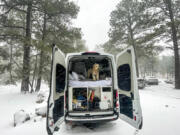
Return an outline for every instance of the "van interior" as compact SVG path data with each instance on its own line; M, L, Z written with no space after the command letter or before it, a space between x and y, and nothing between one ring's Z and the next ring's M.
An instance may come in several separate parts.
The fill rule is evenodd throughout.
M112 76L112 71L111 60L106 56L97 56L95 57L91 56L85 57L81 56L77 56L70 59L68 71L69 71L68 87L69 99L69 107L68 107L70 112L74 112L95 111L95 112L100 111L107 111L112 110L113 106ZM94 63L99 65L98 73L99 71L99 79L97 80L93 80L92 75L88 77L88 70L93 68Z
M89 79L88 77L88 70L93 68L94 63L99 65L99 80L105 80L109 78L111 78L111 63L109 58L102 56L91 57L87 57L79 56L81 57L76 56L78 57L73 57L69 62L69 73L71 76L73 72L74 73L78 75L78 79L76 76L72 79L84 81L87 80L92 80L92 74Z

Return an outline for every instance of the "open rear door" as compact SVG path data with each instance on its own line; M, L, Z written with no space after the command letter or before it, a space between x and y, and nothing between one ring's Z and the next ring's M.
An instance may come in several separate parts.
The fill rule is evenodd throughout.
M48 100L47 117L47 131L49 135L52 135L55 130L56 132L59 128L59 127L64 120L64 94L66 83L66 72L65 61L65 57L63 53L55 46L53 46L52 51L52 59L51 70L51 74L50 91Z
M134 127L138 129L141 129L142 127L142 113L140 103L139 94L137 84L136 69L135 62L135 58L134 51L133 47L130 47L125 50L117 55L116 59L117 67L117 81L118 86L119 100L120 118L128 123Z

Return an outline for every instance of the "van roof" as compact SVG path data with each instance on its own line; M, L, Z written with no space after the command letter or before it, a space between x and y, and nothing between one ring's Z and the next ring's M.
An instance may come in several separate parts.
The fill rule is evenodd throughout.
M86 55L87 54L88 56L88 53L90 54L99 55L104 55L112 57L115 57L111 54L102 52L79 52L80 53L67 53L66 57L80 55L84 55L82 54Z

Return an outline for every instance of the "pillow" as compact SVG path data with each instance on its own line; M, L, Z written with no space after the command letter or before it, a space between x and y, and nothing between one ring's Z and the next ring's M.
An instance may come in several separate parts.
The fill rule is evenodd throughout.
M69 80L74 80L73 76L69 73Z
M74 80L79 80L78 74L76 72L72 72L73 81Z
M83 75L79 75L79 80L85 80L85 77Z

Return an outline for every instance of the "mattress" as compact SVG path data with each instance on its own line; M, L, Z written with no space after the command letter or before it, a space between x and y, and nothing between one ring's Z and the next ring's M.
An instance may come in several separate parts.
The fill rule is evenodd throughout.
M91 81L82 81L70 80L69 82L69 86L72 87L98 87L111 86L112 84L112 80L105 80Z

